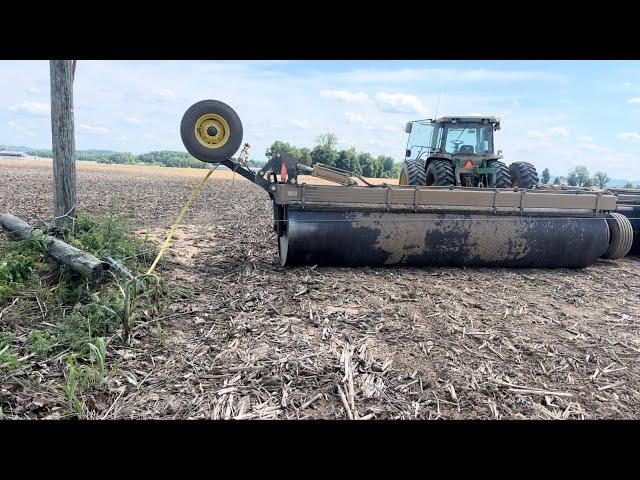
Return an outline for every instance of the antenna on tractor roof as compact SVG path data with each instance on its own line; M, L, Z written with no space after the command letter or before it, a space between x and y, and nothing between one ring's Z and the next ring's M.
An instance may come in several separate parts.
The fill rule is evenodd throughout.
M437 98L436 105L434 113L434 119L435 119L439 118L437 116L439 105L439 104L441 93L439 93Z

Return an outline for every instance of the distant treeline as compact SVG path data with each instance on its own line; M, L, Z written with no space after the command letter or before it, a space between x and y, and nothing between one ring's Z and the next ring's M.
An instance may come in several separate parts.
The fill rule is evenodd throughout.
M252 167L262 167L266 162L276 151L291 154L302 163L309 165L319 163L340 168L366 177L379 178L398 178L401 166L392 157L382 155L375 157L369 153L357 151L353 148L336 150L338 140L335 134L327 133L316 138L316 144L312 149L304 147L299 148L282 141L275 141L265 152L266 159L262 161L249 159L247 163ZM173 167L207 168L209 164L200 161L185 152L175 151L154 151L137 155L127 152L119 152L104 150L78 150L75 158L80 161L94 161L98 163L113 164L145 164L158 166ZM48 158L52 158L52 150L29 150L25 152L29 155Z
M94 161L98 163L111 164L147 164L157 166L188 168L206 168L208 164L198 160L187 153L176 151L154 151L137 155L127 152L123 152L103 151L99 152L93 151L76 151L76 160L81 161ZM48 158L52 158L52 150L30 150L25 152L28 155ZM262 166L263 162L261 163L250 159L247 163L251 166Z
M375 157L368 153L358 152L353 148L338 150L334 147L339 143L336 134L328 133L316 137L316 144L313 149L296 147L286 142L276 141L268 148L265 154L269 158L276 152L288 153L298 159L303 163L309 165L316 163L322 163L326 165L333 166L367 177L378 178L398 178L402 166L391 157L382 155Z

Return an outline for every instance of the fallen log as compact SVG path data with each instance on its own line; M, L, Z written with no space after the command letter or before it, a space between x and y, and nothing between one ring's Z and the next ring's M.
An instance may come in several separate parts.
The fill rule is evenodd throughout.
M0 224L4 230L10 232L19 239L25 240L31 237L35 234L42 234L47 248L47 253L55 260L68 266L73 270L95 281L99 280L102 276L108 265L92 255L68 244L54 237L45 234L40 230L33 227L23 220L11 214L0 214Z

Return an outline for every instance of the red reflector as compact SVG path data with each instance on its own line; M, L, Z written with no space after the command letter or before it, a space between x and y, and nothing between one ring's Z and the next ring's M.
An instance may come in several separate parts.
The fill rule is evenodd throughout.
M473 164L471 160L468 160L464 165L464 167L462 168L469 169L473 168Z
M284 162L281 163L280 180L282 182L286 182L287 178L287 174L286 167Z

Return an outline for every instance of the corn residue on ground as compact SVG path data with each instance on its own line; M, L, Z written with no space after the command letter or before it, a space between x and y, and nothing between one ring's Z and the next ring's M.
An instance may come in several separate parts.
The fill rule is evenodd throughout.
M599 262L583 270L414 268L281 268L278 263L271 208L267 194L232 172L216 172L204 187L175 236L165 262L157 271L171 299L159 314L135 324L129 342L112 341L106 334L104 346L95 338L87 362L95 367L98 357L105 360L101 394L76 395L79 405L47 387L61 377L68 383L68 367L59 361L40 362L35 356L0 371L0 407L5 418L80 416L87 418L512 418L638 418L640 399L640 266L637 258ZM78 210L96 218L124 214L140 236L158 245L203 170L97 165L78 163ZM51 171L50 162L0 161L0 211L8 211L31 222L51 216ZM14 329L16 304L10 294L0 311L0 332ZM29 330L40 330L60 311L31 316Z

